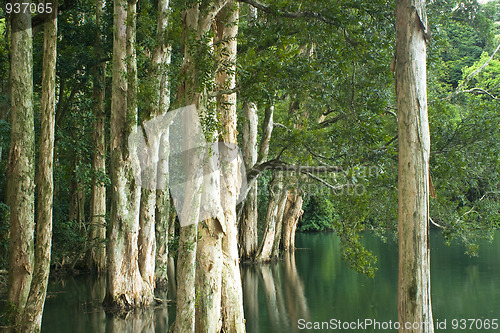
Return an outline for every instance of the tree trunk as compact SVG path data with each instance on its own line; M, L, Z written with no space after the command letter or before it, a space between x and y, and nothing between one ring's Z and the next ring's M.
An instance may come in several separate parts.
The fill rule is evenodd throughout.
M273 180L269 184L269 201L266 216L266 223L263 235L255 261L262 262L270 261L276 232L277 218L283 191L283 176L280 172L274 175Z
M166 128L161 134L159 141L158 167L157 174L157 181L160 186L157 186L156 195L155 227L156 233L156 261L155 276L157 287L166 289L168 282L168 271L169 255L168 251L169 227L169 221L171 202L168 187L168 157L170 149L169 142L169 132ZM162 114L168 111L170 104L170 87L167 69L170 64L171 56L171 48L166 43L166 35L168 26L169 4L169 0L160 0L158 4L157 43L154 55L155 75L155 83L158 87L158 91L155 90L155 95L158 99L158 114Z
M35 186L34 179L35 155L33 97L33 80L32 39L31 16L29 12L22 12L18 14L12 12L11 17L12 28L11 33L11 109L10 120L11 128L9 157L7 173L7 198L10 209L10 229L8 291L7 298L15 326L20 324L29 293L33 270L34 204L34 194ZM20 0L11 2L21 4Z
M181 210L178 215L181 222L179 234L179 243L177 265L177 293L176 316L173 331L179 333L195 332L196 289L195 285L198 224L200 213L201 191L201 172L200 168L202 156L196 151L183 161L186 169L186 188L185 201ZM194 105L200 113L202 97L196 84L197 67L193 56L197 51L194 46L210 28L210 24L202 23L199 3L190 8L186 9L183 15L184 19L183 25L184 58L181 71L185 77L178 90L181 105ZM190 149L189 137L184 140L183 144L186 149ZM193 123L197 122L193 118Z
M44 31L41 109L41 126L37 181L37 211L35 260L33 276L30 290L21 325L21 332L37 332L41 331L42 314L46 296L50 267L52 231L53 191L53 176L55 113L55 83L57 48L57 0L54 11L49 20L44 23Z
M156 257L155 277L157 288L163 289L167 289L168 279L168 234L170 210L170 197L168 189L168 155L170 151L169 136L168 128L158 133L159 137L158 144L158 154L155 219ZM170 48L166 43L169 12L169 0L162 0L158 2L158 11L156 44L153 57L153 70L154 96L153 101L157 101L157 108L156 115L160 115L168 111L170 104L170 88L167 70L170 63L171 52ZM149 106L154 109L155 105Z
M238 233L236 213L236 205L238 197L238 184L237 186L239 168L238 159L234 158L237 148L237 130L236 93L220 95L217 102L223 128L222 139L227 144L228 150L223 153L228 154L222 157L222 167L221 201L224 212L225 224L225 233L222 240L223 265L222 270L222 332L245 332L245 324L243 308L243 296L239 266L238 243ZM237 39L239 16L239 5L236 1L231 0L223 7L217 18L217 27L218 41L222 42L222 49L220 62L226 66L217 75L217 85L221 88L234 89L236 82L236 71Z
M239 224L240 256L244 260L248 260L254 258L258 243L257 227L258 215L257 205L258 191L257 182L254 182L249 191L243 206ZM258 123L257 108L255 103L243 102L243 114L244 116L242 130L242 145L243 157L247 171L254 166L257 161L257 135Z
M263 131L260 143L258 156L257 160L257 164L261 164L267 160L272 133L274 125L273 118L274 109L274 105L270 105L266 107L265 112L262 131Z
M288 199L288 190L283 190L280 196L276 218L276 223L274 239L272 249L271 255L270 259L275 259L279 257L280 251L280 247L282 240L282 233L285 214L286 210L285 210Z
M169 227L163 224L168 221L169 196L166 182L168 175L168 155L169 151L168 134L168 129L160 128L154 128L154 132L150 132L146 129L148 136L148 144L150 151L151 164L148 172L154 184L148 188L142 187L140 215L139 242L139 266L143 279L149 285L154 286L155 282L156 249L155 232L155 225L156 219L161 224L160 229L167 231ZM156 45L153 54L153 62L152 77L154 94L146 110L145 120L149 120L159 116L168 110L167 98L169 98L168 85L166 78L166 67L170 59L170 52L165 42L168 19L169 0L158 1L158 11ZM159 237L166 238L166 233ZM159 216L155 217L157 208ZM160 174L158 174L158 165L160 168ZM168 250L164 246L162 250ZM159 158L161 152L161 161Z
M399 238L398 316L402 326L407 323L428 323L422 327L408 329L401 327L400 332L434 332L430 292L430 256L428 228L429 214L428 190L430 138L427 112L426 79L426 39L427 21L425 11L425 0L396 0L396 91L398 106L399 168L398 188L399 208L398 230Z
M297 194L296 190L292 191L289 191L288 196L289 208L286 212L283 219L282 242L282 247L285 252L290 251L294 249L295 232L297 224L299 220L303 213L302 207L303 201L301 196Z
M94 103L94 117L93 140L95 149L93 154L92 167L94 173L94 177L92 181L92 189L90 205L90 221L89 232L91 244L87 259L87 263L90 268L98 273L104 273L106 268L106 248L105 244L106 236L106 189L103 183L99 181L98 174L105 174L106 170L105 160L106 150L105 125L106 120L105 107L105 79L106 63L103 62L95 66L94 77L93 95ZM96 23L97 27L102 27L102 22L103 0L96 0ZM96 34L95 54L98 59L102 58L101 43L102 37L99 28Z
M112 186L111 209L110 221L111 227L108 248L108 287L105 304L119 308L126 309L151 303L153 299L152 290L144 285L138 266L138 243L140 196L141 191L134 178L132 166L132 156L135 152L128 150L127 137L135 127L137 122L136 89L135 45L134 41L135 31L135 14L136 4L134 0L128 3L124 0L115 0L114 5L113 77L112 90L111 121L111 166L110 170ZM127 25L127 11L129 20ZM127 80L122 79L127 76Z

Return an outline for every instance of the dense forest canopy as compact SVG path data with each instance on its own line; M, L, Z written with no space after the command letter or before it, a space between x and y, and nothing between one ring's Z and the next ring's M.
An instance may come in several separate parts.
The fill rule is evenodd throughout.
M353 187L334 191L309 178L304 208L305 212L299 230L332 230L352 232L354 226L359 230L392 228L395 217L395 158L397 145L391 72L393 27L390 2L350 3L331 7L312 1L299 5L311 12L324 13L324 19L288 18L282 13L298 11L299 3L271 5L255 23L250 24L250 17L243 6L238 41L238 90L240 98L256 102L262 119L266 105L272 103L275 108L275 140L271 141L270 156L290 163L339 165L347 169L347 173L333 176L334 185L350 183ZM428 6L432 37L429 49L430 103L432 150L431 171L438 196L431 201L433 221L445 227L450 236L460 235L471 246L476 237L490 231L498 216L497 201L494 193L498 183L497 109L499 60L494 59L458 94L449 97L472 71L484 64L497 46L500 37L498 0L481 5L474 1L455 2L431 1ZM76 197L88 197L92 178L96 177L105 184L109 184L108 176L91 169L92 85L90 78L93 66L109 59L111 52L111 2L104 7L103 33L108 36L99 59L93 53L96 25L93 17L94 1L78 1L60 14L57 71L58 88L55 184L54 262L62 263L65 256L74 260L90 245L86 240L85 215L89 202L84 200L79 217L75 216ZM150 97L148 55L154 46L154 3L144 2L138 8L138 33L139 114ZM3 40L0 46L2 94L1 104L2 168L6 167L9 138L8 103L9 60L4 17L0 24ZM172 46L171 85L175 88L180 64L180 17L181 5L173 2L167 37ZM42 31L35 27L34 57L35 106L41 91ZM8 206L2 203L3 235L2 249L6 250ZM288 113L291 97L302 102L299 112ZM3 176L0 196L5 197L5 180ZM487 90L491 95L482 94L475 88ZM302 128L293 128L299 117ZM355 191L358 195L342 195ZM472 208L475 214L465 214Z
M397 235L398 199L398 111L395 87L395 3L387 0L269 1L245 0L232 3L203 25L210 12L211 1L123 1L128 37L123 59L117 59L117 5L112 1L97 0L59 1L57 20L57 58L55 70L55 96L53 190L53 217L51 269L85 270L100 269L95 248L105 249L120 204L114 202L116 178L126 173L129 154L113 155L115 144L124 146L122 134L166 111L196 103L207 141L235 142L242 148L248 174L257 175L245 201L232 214L238 221L238 246L216 233L216 221L208 222L215 245L239 250L241 260L266 261L292 246L294 232L334 231L341 237L343 258L357 271L373 276L376 270L376 258L361 245L362 231L373 231L383 238ZM480 3L476 0L427 1L427 93L431 144L429 173L431 227L442 230L446 242L463 241L469 254L476 255L478 239L492 239L500 220L500 0ZM7 174L11 136L11 19L4 0L0 4L0 270L8 270L9 227L10 215ZM181 254L184 244L168 193L143 191L142 198L149 198L150 204L136 201L142 224L156 207L156 248L167 261ZM33 115L34 119L34 170L38 167L43 124L44 67L48 17L32 12ZM113 118L121 103L115 92L126 84L128 88L123 93L127 100L122 118ZM97 217L103 227L95 229L98 188L104 209ZM256 229L244 237L247 218ZM128 74L118 79L116 68L118 63ZM271 229L273 234L266 254L266 241ZM117 160L123 161L123 170L114 169ZM135 200L132 194L127 201L131 208ZM233 109L238 121L231 122ZM275 240L274 228L280 228Z

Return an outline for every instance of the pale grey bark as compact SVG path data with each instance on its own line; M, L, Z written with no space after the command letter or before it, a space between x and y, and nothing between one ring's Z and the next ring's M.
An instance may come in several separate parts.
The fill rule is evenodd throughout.
M30 13L21 13L17 14L12 13L11 18L12 27L11 38L11 107L10 121L11 127L9 157L7 171L7 198L10 210L9 269L7 299L11 313L14 319L14 328L20 324L28 297L32 278L33 270L34 206L35 141L34 133L33 90L32 30ZM21 3L20 0L11 3Z
M225 231L222 241L223 264L222 271L222 305L221 309L222 321L222 332L245 332L245 323L243 307L243 295L239 265L238 242L238 234L236 210L236 204L238 197L238 179L243 175L238 175L239 169L238 160L228 156L222 158L223 168L221 190L221 202L224 210L225 226ZM239 16L239 4L233 0L229 0L218 15L217 26L218 40L223 42L221 46L223 50L221 62L226 64L227 69L221 70L217 77L217 83L220 88L234 89L236 82L236 71L237 39ZM222 95L218 97L218 105L223 128L222 139L225 143L237 144L237 130L236 93Z
M261 262L269 261L271 258L276 231L277 220L280 203L283 204L282 196L283 190L283 175L280 173L276 173L269 185L269 201L266 216L266 222L262 238L256 258L256 261Z
M257 223L258 219L257 200L258 186L256 181L251 187L243 204L242 212L239 223L240 257L244 260L249 260L254 258L258 246ZM243 117L244 115L242 130L242 152L245 165L247 170L251 169L257 161L258 144L257 139L258 122L257 109L256 104L249 102L243 102Z
M104 184L98 181L95 175L92 184L92 189L90 205L90 219L89 234L91 243L91 247L88 254L88 266L98 273L104 273L106 268L106 189ZM106 160L106 139L105 124L106 120L105 107L105 80L106 62L96 65L94 72L93 94L94 104L94 114L93 135L94 149L92 163L92 168L95 173L105 173L106 169L105 158ZM96 0L96 25L102 28L102 22L103 0ZM102 37L99 29L96 35L95 54L98 59L102 57Z
M399 244L398 312L399 323L428 323L421 328L399 329L400 332L428 333L434 331L431 303L430 282L430 256L428 227L429 219L429 163L430 141L427 107L426 74L426 38L428 26L425 11L425 0L396 0L396 88L398 108L399 172L398 182L399 216L398 224Z
M111 227L108 248L108 288L105 303L122 308L128 308L150 304L153 299L152 288L144 283L139 270L138 259L138 243L140 196L141 191L134 179L131 159L134 152L128 150L127 135L135 128L137 120L136 89L135 46L133 42L135 34L135 13L136 5L135 1L115 0L114 5L113 77L112 90L111 121L111 160L110 169L112 188L110 223ZM132 24L127 24L127 13L129 18Z
M262 130L263 131L260 143L258 157L256 164L260 164L264 163L267 159L269 150L270 142L274 125L273 117L274 109L274 105L268 105L265 110L265 115L263 123Z
M200 168L202 156L195 152L189 156L190 161L186 162L187 191L185 196L184 209L179 213L180 218L188 224L180 227L177 266L177 292L176 319L172 331L179 333L195 332L195 321L196 289L195 285L197 242L201 195L201 185ZM201 97L195 84L196 67L191 48L193 43L199 39L210 27L200 23L200 10L198 4L184 12L184 58L181 71L186 77L185 82L181 83L178 93L184 105L194 104L199 111L201 101ZM189 148L188 142L183 143ZM188 166L189 162L193 164Z
M157 184L161 185L156 191L155 229L156 231L156 261L155 276L157 288L166 289L168 282L168 271L169 257L168 246L169 232L170 197L168 189L168 156L170 149L168 136L169 134L168 129L164 129L159 138L159 160L157 172ZM158 3L157 38L153 61L155 66L153 75L155 76L154 84L159 88L154 93L158 100L158 114L162 114L168 111L170 104L170 87L168 73L168 69L171 59L171 48L166 43L169 12L169 0L160 0Z

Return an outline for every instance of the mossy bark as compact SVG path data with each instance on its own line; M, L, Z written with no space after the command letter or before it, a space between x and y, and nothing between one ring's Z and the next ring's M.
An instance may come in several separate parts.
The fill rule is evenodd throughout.
M29 293L33 273L34 249L34 200L35 184L34 180L35 168L35 145L33 99L33 57L31 17L30 12L11 13L11 106L10 121L11 127L9 156L7 170L7 198L10 209L10 231L8 289L7 299L13 322L14 327L19 328ZM21 1L13 1L13 3L21 3Z
M53 194L54 190L53 177L54 144L55 134L55 83L57 48L57 13L56 9L44 26L43 67L42 71L41 126L37 180L37 203L35 261L32 281L28 299L24 312L20 332L40 332L42 323L42 314L46 296L50 268L52 236L52 226Z
M95 174L92 183L92 189L90 205L90 217L89 234L91 246L87 255L87 265L98 273L104 273L106 268L106 189L104 184L98 179L97 174L104 174L106 171L106 137L105 126L106 122L105 103L105 80L106 62L96 65L94 72L93 93L94 112L93 137L94 149L92 161L92 168ZM102 22L103 0L96 0L96 25L102 28ZM102 37L99 29L96 34L95 54L97 59L102 58L101 41Z

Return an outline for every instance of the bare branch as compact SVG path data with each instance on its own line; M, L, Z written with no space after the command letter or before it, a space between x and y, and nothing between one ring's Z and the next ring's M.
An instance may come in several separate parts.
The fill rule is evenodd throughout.
M496 48L495 50L488 60L479 68L467 76L465 80L456 88L456 90L447 97L448 101L452 97L462 92L470 92L468 91L463 91L463 89L470 80L471 80L486 67L487 67L491 60L495 57L496 53L500 50L500 43Z
M487 95L493 99L496 100L500 100L500 98L495 96L487 91L483 89L479 88L471 88L473 89L463 90L463 92L470 93L486 94Z
M247 183L249 184L257 178L263 172L267 170L272 170L286 172L309 173L323 173L338 172L345 173L342 167L334 166L309 166L291 165L276 159L275 159L256 165L251 169L247 173Z

